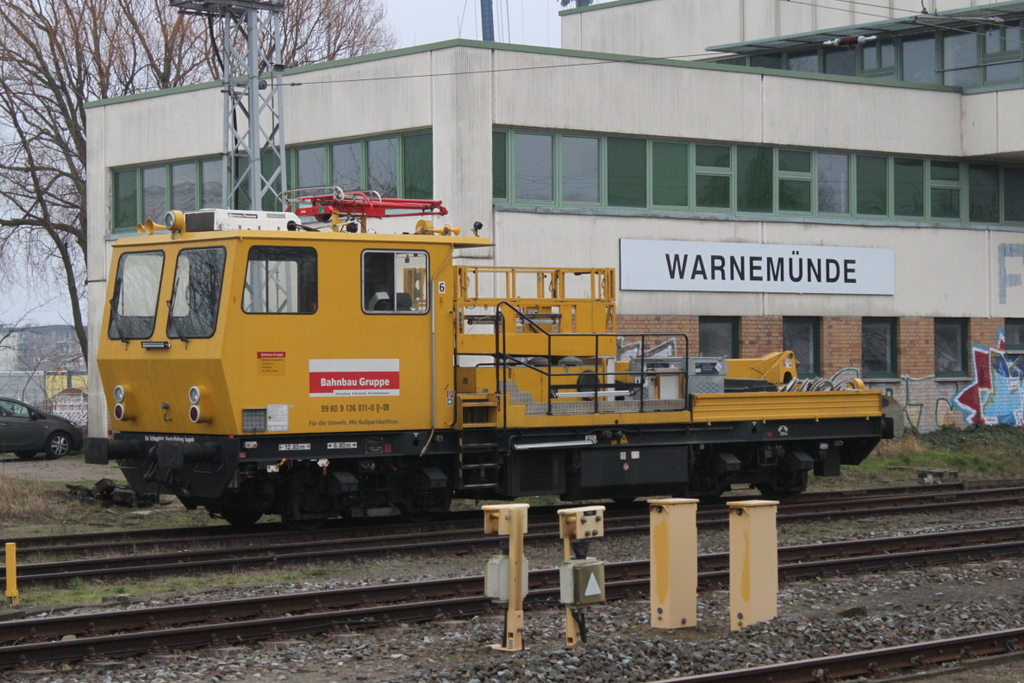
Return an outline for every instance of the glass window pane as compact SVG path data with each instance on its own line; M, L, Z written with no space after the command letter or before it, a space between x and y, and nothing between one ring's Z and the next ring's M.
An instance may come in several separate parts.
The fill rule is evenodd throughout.
M143 194L143 220L151 219L158 223L162 222L167 209L167 174L166 167L162 166L142 170Z
M960 167L958 162L930 161L930 175L932 180L959 182L960 177L959 171Z
M788 54L788 69L795 71L816 73L820 71L818 65L819 59L817 49L813 51L793 53Z
M507 133L500 131L496 131L492 133L492 194L493 198L508 199L508 194L507 183L508 179L507 172Z
M324 186L327 182L326 149L322 147L314 147L312 148L300 149L296 151L296 187L309 187Z
M936 67L935 38L933 33L925 36L911 39L904 39L902 43L903 65L903 80L918 83L934 83L938 81L938 75Z
M781 179L778 181L779 187L779 211L811 212L811 182L807 180Z
M282 177L278 174L272 183L270 188L265 191L262 198L261 206L263 211L281 211L283 208L277 196L281 189ZM276 154L270 153L265 153L261 158L261 172L264 179L272 177L278 170L280 166L279 160Z
M969 68L978 65L978 39L975 33L956 32L944 34L944 83L948 85L970 86L978 84L978 68Z
M924 161L917 159L907 159L895 158L894 163L894 211L897 216L924 217Z
M849 191L850 181L849 158L847 154L817 154L818 170L818 211L824 213L849 213Z
M114 194L113 209L113 228L133 228L139 223L138 208L137 171L133 170L119 171L113 173L113 190Z
M224 208L223 197L223 161L219 159L203 161L201 165L202 187L201 208Z
M549 135L515 133L514 138L515 200L540 201L553 201L553 138Z
M837 50L826 50L824 57L824 72L831 75L856 76L856 51L841 48Z
M428 132L403 136L403 175L404 183L403 198L426 199L433 197L433 181L432 134Z
M600 164L599 143L598 138L588 138L563 136L561 141L562 163L562 200L568 202L598 202L600 198L599 193L599 168Z
M428 260L427 253L420 251L386 252L368 251L363 254L362 278L363 286L363 309L365 313L402 314L421 314L429 311Z
M1024 169L1014 168L1004 168L1005 195L1004 216L1006 221L1024 222Z
M781 53L775 54L755 55L750 57L749 65L752 67L778 69L782 69L783 61Z
M999 168L995 166L979 166L971 165L968 172L969 186L969 220L977 222L998 223L1000 213Z
M773 209L773 150L769 147L742 146L737 146L737 210L742 211L770 213Z
M688 206L688 146L682 143L652 142L652 148L653 204L664 206Z
M1009 57L1008 62L990 66L986 66L984 70L984 78L986 83L992 83L1012 81L1020 81L1022 72L1021 62L1019 57Z
M779 171L810 173L811 169L811 153L807 151L785 150L779 150Z
M171 165L171 180L172 186L171 209L186 211L192 211L196 209L196 167L194 163Z
M857 213L869 215L884 215L888 214L887 197L888 182L887 177L887 159L883 157L878 157L858 155L856 158L857 162Z
M717 176L697 175L695 180L696 200L696 206L703 208L723 208L727 209L731 207L730 194L730 178L726 176Z
M362 177L362 144L357 142L338 144L332 146L332 184L346 191L356 191L364 188Z
M1012 350L1024 350L1024 319L1011 319L1009 318L1005 320L1005 338L1007 349Z
M934 335L935 369L937 374L954 375L963 375L966 371L964 360L964 324L959 321L943 321L936 318L934 326Z
M695 162L697 166L723 168L730 168L730 147L725 145L705 145L697 144L695 154Z
M735 57L717 60L714 63L721 64L739 66L746 66L747 64L746 57Z
M119 260L110 307L108 334L109 339L142 339L149 338L154 330L164 258L164 251L155 252L130 252L122 254Z
M645 207L647 203L646 181L647 175L647 144L645 140L632 138L620 138L608 137L607 142L607 201L609 206L632 207Z
M895 375L895 359L893 354L894 342L894 327L892 321L865 318L862 322L862 340L863 370L866 374L883 375Z
M226 250L222 247L197 249L185 249L180 252L177 260L167 328L167 337L185 339L210 338L216 329Z
M737 356L738 336L736 332L736 318L701 317L699 321L699 354L704 357L722 357L731 358Z
M372 140L367 143L368 161L368 175L369 189L380 193L381 197L398 197L398 179L397 174L398 168L397 149L398 141L396 137Z
M242 302L242 311L251 314L304 314L315 313L317 309L317 254L315 249L307 247L254 246L249 250Z
M798 361L798 375L802 377L815 376L818 372L818 338L816 320L801 318L783 320L783 345L784 349L793 351Z
M961 215L961 203L960 190L952 188L931 188L931 216L934 218L948 218L960 220Z

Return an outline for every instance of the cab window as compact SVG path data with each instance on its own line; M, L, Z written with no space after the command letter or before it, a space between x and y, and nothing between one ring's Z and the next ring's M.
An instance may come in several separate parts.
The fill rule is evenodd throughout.
M16 418L29 419L31 415L29 409L22 404L0 399L0 417Z
M178 255L166 334L170 338L192 339L213 337L216 326L220 301L226 249L220 247L195 249L184 249Z
M428 255L425 251L365 251L362 260L362 296L363 312L370 314L423 314L429 311Z
M119 260L112 298L110 302L110 318L108 328L108 338L117 340L148 339L153 334L165 253L158 251L150 252L130 252L122 254Z
M251 314L310 314L316 312L318 297L317 270L317 254L315 249L308 247L253 246L249 251L242 302L243 312Z

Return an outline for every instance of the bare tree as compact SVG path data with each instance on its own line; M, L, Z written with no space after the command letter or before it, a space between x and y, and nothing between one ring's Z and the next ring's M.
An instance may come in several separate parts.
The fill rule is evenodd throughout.
M219 74L210 37L215 33L202 17L182 16L163 0L0 0L0 281L19 281L40 289L65 288L82 356L87 358L87 336L83 313L87 249L86 198L86 102L210 80ZM283 62L289 66L371 53L393 47L397 41L386 20L382 0L287 0L284 24Z

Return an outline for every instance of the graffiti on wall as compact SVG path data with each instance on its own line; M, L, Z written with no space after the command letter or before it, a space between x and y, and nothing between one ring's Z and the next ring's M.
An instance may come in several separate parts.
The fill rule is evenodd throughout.
M1024 427L1024 396L1021 392L1021 379L1024 372L1024 358L1020 353L1007 354L1004 331L1000 329L995 347L976 345L971 348L975 380L954 396L953 401L956 407L963 412L967 423L973 425L991 425L1004 424Z

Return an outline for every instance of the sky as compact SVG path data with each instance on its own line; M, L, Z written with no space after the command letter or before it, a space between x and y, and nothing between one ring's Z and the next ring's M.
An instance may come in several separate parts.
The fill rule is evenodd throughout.
M480 0L382 0L387 8L387 20L395 30L398 40L398 47L410 47L457 38L481 39ZM560 47L560 21L558 13L563 8L558 0L492 0L495 19L495 36L497 41L519 44L554 47ZM69 309L60 292L48 302L41 302L38 293L23 291L9 291L0 304L0 323L19 320L27 314L25 322L37 324L59 324L70 319Z
M382 0L388 9L387 19L396 30L400 47L408 47L457 38L481 39L480 0ZM560 47L560 21L558 13L562 8L559 0L492 0L495 19L495 39L501 42L552 47Z

